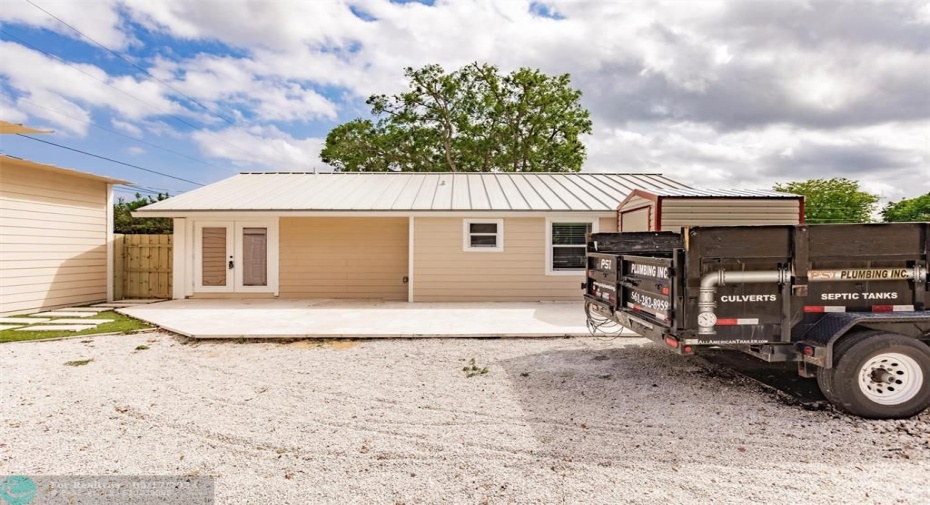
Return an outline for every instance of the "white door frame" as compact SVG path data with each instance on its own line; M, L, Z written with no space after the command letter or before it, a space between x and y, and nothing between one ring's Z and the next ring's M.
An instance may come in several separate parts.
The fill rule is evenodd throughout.
M234 224L235 248L235 259L236 265L244 265L242 256L244 228L258 227L267 229L267 286L244 286L244 268L234 268L234 291L238 293L269 293L278 294L278 220L236 220Z
M224 286L203 286L203 228L226 228L226 254L224 258L224 263L228 263L231 255L235 262L235 229L232 221L197 221L194 227L194 291L205 293L226 293L233 292L234 288L234 269L226 268L226 281Z
M270 293L277 296L279 292L279 244L278 219L248 219L250 220L202 221L193 221L193 257L194 265L193 294L200 293ZM227 263L231 254L234 265L234 269L227 269L227 279L226 286L202 286L202 231L204 227L225 227L227 231ZM262 227L267 229L267 286L244 286L243 281L242 255L243 247L243 228Z

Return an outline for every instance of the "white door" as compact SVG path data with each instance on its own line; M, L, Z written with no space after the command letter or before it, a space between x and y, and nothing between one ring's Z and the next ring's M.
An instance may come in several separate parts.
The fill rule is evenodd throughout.
M233 222L198 222L195 227L195 292L232 292L234 288L235 251Z
M270 293L277 294L277 221L237 221L219 222L206 221L195 223L195 292L212 293L222 292L231 293Z

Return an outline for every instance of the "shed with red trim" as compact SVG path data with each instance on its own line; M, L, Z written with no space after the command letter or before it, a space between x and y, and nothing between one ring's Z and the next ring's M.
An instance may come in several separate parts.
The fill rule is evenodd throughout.
M772 225L791 225L804 223L804 201L803 196L766 190L713 190L691 189L651 190L636 189L617 208L617 226L619 231L677 231L686 226Z

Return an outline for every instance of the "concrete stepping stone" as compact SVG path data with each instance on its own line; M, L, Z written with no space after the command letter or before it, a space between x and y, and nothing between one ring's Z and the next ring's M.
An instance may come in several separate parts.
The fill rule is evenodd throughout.
M50 325L55 324L71 324L69 325L80 324L82 325L94 323L95 326L100 324L113 322L115 320L109 319L76 319L65 318L61 319L56 319L48 321L46 324Z
M20 316L16 317L0 317L0 324L13 324L24 325L40 323L44 323L50 320L49 318L29 317Z
M100 309L105 309L122 308L131 307L140 304L134 303L113 302L113 303L99 304L91 306Z
M59 311L74 312L86 312L96 314L102 311L101 308L89 307L71 307L67 308L55 309Z
M21 327L23 325L7 324L0 324L0 331L12 329Z
M35 314L36 316L45 317L87 317L95 314L84 312L77 312L55 311L46 312Z
M97 325L36 325L17 329L13 331L78 331L95 328Z

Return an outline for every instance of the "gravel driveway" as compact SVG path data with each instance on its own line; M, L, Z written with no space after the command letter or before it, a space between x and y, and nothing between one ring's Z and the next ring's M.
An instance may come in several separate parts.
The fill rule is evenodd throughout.
M930 503L930 413L908 421L866 421L826 411L805 411L747 380L711 369L701 359L678 357L640 339L426 340L369 341L334 345L219 342L187 344L166 335L150 334L0 345L0 474L187 474L216 476L216 503L730 503L752 501L779 503ZM472 359L489 373L467 378L462 370ZM85 366L64 366L65 361L93 359Z

